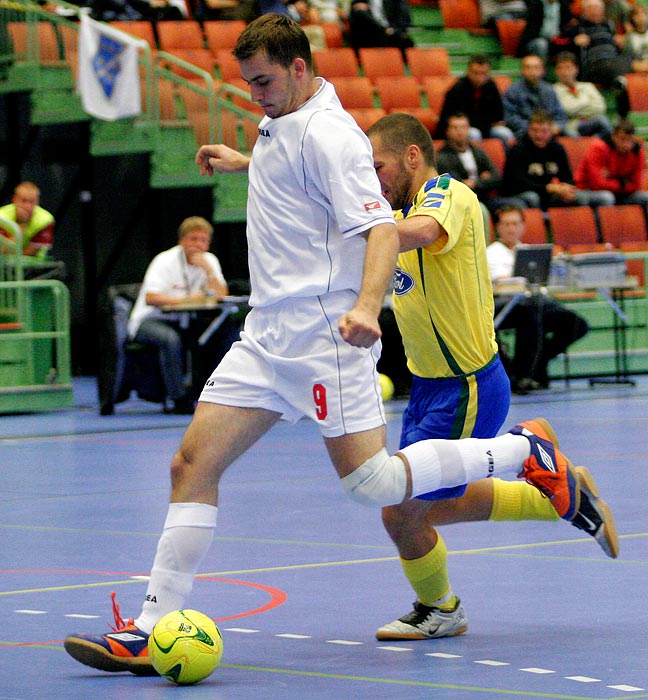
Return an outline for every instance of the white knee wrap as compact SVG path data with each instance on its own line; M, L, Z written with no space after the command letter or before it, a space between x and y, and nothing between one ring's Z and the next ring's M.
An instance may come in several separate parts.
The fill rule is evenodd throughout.
M364 505L373 506L381 506L394 505L402 502L405 497L407 485L407 477L404 463L401 459L395 456L390 457L386 449L382 448L379 452L359 467L352 473L341 479L342 486L348 495L354 500Z

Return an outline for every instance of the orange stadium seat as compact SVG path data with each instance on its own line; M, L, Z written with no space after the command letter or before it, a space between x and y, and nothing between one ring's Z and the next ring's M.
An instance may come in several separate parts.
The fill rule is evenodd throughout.
M482 149L489 157L498 170L500 174L503 172L506 158L506 151L503 142L498 138L486 138L479 142L476 142L474 145Z
M502 49L502 53L507 56L516 57L518 48L522 34L526 26L526 20L522 19L498 19L496 22L496 28Z
M359 76L352 77L341 76L330 79L335 87L338 96L342 104L346 108L363 108L363 109L375 107L374 92L372 83L368 78Z
M439 7L442 17L444 28L481 29L481 17L478 0L438 0Z
M380 118L386 115L385 109L373 107L375 108L352 108L346 109L355 120L360 128L365 131Z
M203 28L209 49L215 54L216 50L225 49L231 50L233 49L240 34L247 24L242 20L208 20L203 23Z
M644 112L648 111L648 75L644 73L631 73L625 75L628 97L631 111L636 112Z
M440 47L430 48L416 47L406 48L406 58L410 74L414 76L421 82L428 76L451 76L449 55L447 49Z
M159 43L160 50L168 51L175 48L188 49L206 48L201 27L197 21L186 19L175 21L169 20L157 22L157 32Z
M547 231L547 227L543 211L538 208L528 208L523 210L523 215L525 224L523 242L531 244L544 244L548 242Z
M445 95L448 90L456 81L455 76L427 76L422 83L424 93L428 102L428 106L440 115L445 99Z
M597 210L602 239L614 247L620 247L623 243L634 242L646 243L648 237L645 214L642 206L637 204L619 205L601 206Z
M497 75L493 75L492 78L496 85L501 95L509 88L513 81L509 75L501 74Z
M582 136L578 137L560 136L556 139L566 150L570 166L574 173L579 164L592 142L597 137L591 136Z
M547 211L549 226L555 244L559 245L564 249L569 249L572 244L591 244L598 243L599 236L597 222L592 208L588 206L569 206L567 207L549 207Z
M327 79L338 77L356 77L360 75L359 63L354 50L348 47L343 47L314 52L314 59L317 74Z
M381 48L360 48L358 52L360 64L364 75L369 78L375 83L378 78L383 77L400 77L405 76L405 64L400 49L393 47L385 47Z
M133 21L112 21L108 23L113 27L144 40L148 43L151 48L155 49L157 45L153 28L151 22L144 20L140 21L131 20Z
M418 108L422 106L421 99L421 84L412 76L401 76L399 77L381 77L376 79L375 84L376 92L379 98L381 106L387 111L394 110L400 107Z
M238 63L232 54L230 50L226 49L216 50L215 54L216 62L220 76L224 80L230 82L233 80L241 80L241 75L240 68Z
M167 52L182 60L207 72L213 77L215 74L215 69L216 59L210 51L206 49L187 49L174 48ZM200 76L193 72L180 66L170 64L170 68L174 73L190 80L201 80Z

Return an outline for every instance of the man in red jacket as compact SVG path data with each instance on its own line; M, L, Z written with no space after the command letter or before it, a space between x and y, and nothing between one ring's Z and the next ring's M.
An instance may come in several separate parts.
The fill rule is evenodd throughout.
M648 191L641 189L643 173L646 161L644 145L635 137L635 128L633 122L622 118L616 125L611 135L607 138L594 140L576 170L575 181L578 189L586 191L597 191L606 201L601 204L640 204L644 206L648 205Z

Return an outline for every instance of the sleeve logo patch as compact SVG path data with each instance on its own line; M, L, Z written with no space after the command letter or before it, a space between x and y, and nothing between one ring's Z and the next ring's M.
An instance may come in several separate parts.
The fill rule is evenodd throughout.
M396 296L401 296L412 290L414 286L414 279L407 273L399 268L396 268L393 279L393 289Z
M374 202L369 202L364 204L364 207L366 211L376 210L381 208L380 202L378 201L372 201Z

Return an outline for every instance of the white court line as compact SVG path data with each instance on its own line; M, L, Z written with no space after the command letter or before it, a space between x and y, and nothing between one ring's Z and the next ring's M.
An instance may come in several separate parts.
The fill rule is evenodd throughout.
M41 610L20 609L14 611L15 613L24 614L35 615L39 615L48 614L48 612L49 611Z

